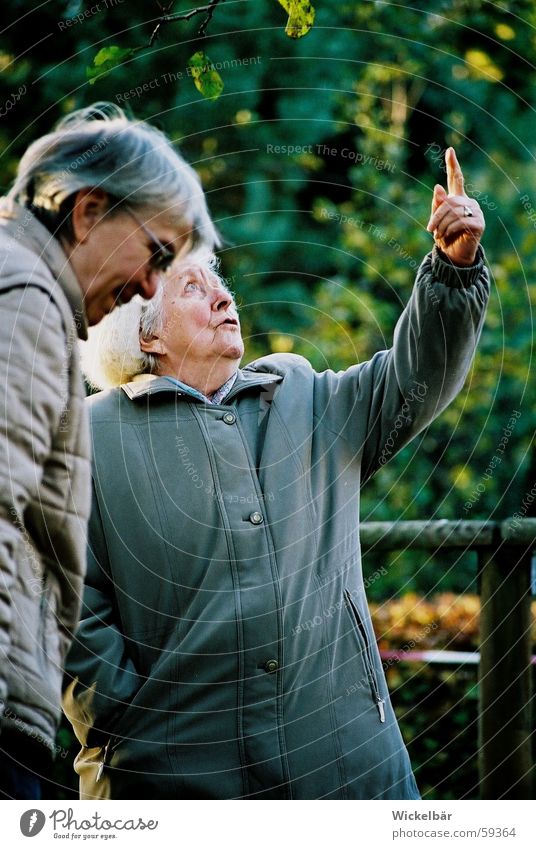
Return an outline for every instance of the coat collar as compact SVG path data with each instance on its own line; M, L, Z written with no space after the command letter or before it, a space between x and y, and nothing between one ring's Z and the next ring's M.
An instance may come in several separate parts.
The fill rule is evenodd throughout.
M200 396L195 390L184 387L184 392L166 378L148 374L139 375L132 381L120 387L131 401L151 395L167 392L179 396L189 396L194 399L200 400ZM283 379L281 375L248 371L248 367L238 370L237 378L231 390L224 400L224 404L247 388L279 382Z
M52 275L62 289L72 311L79 337L87 340L87 321L81 288L77 278L60 243L35 217L30 211L8 198L0 198L0 224L17 243L26 248L39 257L48 267Z

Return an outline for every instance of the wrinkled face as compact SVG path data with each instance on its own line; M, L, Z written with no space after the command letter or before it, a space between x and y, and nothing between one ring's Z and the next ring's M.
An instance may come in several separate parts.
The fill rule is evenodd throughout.
M89 325L96 324L117 305L128 302L136 293L148 299L155 294L161 275L160 260L163 246L177 256L183 255L189 248L189 237L167 218L164 213L157 216L137 210L135 216L127 211L122 211L112 216L104 216L90 231L87 241L77 252L86 251L80 257L83 261L82 273L78 274L83 290Z
M216 365L220 359L233 360L238 364L244 353L244 349L237 310L232 295L215 273L193 261L185 260L174 265L164 283L163 302L164 325L159 335L163 346L163 352L174 367L174 373L180 374L185 364L189 366L196 364L208 371Z

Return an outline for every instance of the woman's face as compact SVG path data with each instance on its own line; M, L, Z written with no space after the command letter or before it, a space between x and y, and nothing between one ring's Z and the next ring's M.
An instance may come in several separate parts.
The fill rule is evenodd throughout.
M190 234L172 221L166 213L155 214L146 209L137 208L131 212L126 208L111 215L90 205L86 210L79 210L82 225L77 227L73 219L73 227L77 241L70 254L70 260L83 292L88 324L93 325L97 323L116 306L128 302L136 293L147 299L155 294L161 273L157 258L163 245L178 258L188 252L190 245Z
M160 334L162 350L172 374L199 372L204 375L222 359L240 362L244 351L238 312L232 295L220 278L203 265L187 259L174 265L165 282L163 294L164 325Z

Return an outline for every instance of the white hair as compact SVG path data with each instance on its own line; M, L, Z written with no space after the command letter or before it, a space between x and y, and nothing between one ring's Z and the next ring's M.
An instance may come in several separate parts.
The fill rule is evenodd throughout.
M63 234L69 241L73 240L71 217L77 192L85 187L100 188L109 195L110 213L121 212L124 204L140 209L149 209L155 214L163 212L180 225L186 224L192 230L192 246L203 245L212 250L220 242L207 209L204 195L196 173L173 147L164 134L145 122L132 120L115 104L98 103L74 112L62 120L53 131L32 143L20 161L16 178L8 196L31 210L40 221L55 235Z
M132 381L137 375L158 373L159 359L157 355L143 352L140 347L140 337L149 338L160 331L164 324L164 288L168 279L179 273L182 265L196 265L221 279L218 273L219 262L214 254L204 251L195 253L174 262L160 284L156 293L151 300L147 301L136 295L130 302L115 309L94 326L89 328L87 341L80 343L82 369L88 383L95 389L113 388Z

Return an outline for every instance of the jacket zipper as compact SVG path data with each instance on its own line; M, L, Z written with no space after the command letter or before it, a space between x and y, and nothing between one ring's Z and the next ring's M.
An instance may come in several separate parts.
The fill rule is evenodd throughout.
M96 777L96 784L100 781L104 770L107 765L107 762L110 751L113 747L112 744L118 739L114 737L108 738L108 740L104 748L103 757L98 769Z
M352 617L364 649L365 667L373 696L379 714L380 722L385 723L385 701L380 694L376 676L369 650L367 635L357 608L352 599L349 591L345 588L344 593L346 604Z

